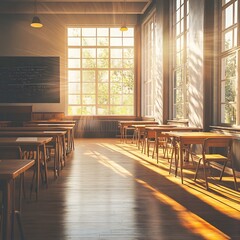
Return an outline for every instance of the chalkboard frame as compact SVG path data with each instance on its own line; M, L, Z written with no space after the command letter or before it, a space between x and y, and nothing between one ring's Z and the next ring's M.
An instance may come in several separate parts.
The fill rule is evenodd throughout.
M0 56L0 103L60 103L60 57L54 56Z

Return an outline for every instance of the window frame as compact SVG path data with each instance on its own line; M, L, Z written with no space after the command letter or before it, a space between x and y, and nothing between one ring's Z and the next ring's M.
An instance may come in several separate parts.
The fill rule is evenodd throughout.
M136 102L135 97L136 99L136 78L135 73L136 65L135 60L136 56L135 51L136 46L135 45L135 31L134 27L129 27L130 33L128 29L128 33L122 32L116 27L112 27L90 26L79 26L76 25L72 26L67 26L66 29L67 49L66 56L66 81L67 81L66 108L67 115L72 116L85 116L108 117L112 118L117 117L122 117L126 116L131 117L135 116ZM108 112L110 114L100 114L96 112L92 114L81 114L83 113L75 114L69 114L68 107L75 104L69 103L69 96L71 95L69 92L69 83L70 83L68 75L69 71L73 69L81 69L81 71L84 69L82 65L76 68L72 68L68 66L69 57L68 53L70 48L71 49L75 47L81 49L81 54L80 52L79 58L82 64L83 55L82 54L83 46L74 46L76 45L70 46L68 42L69 35L67 30L71 28L82 29L95 29L96 31L99 29L108 29L108 38L109 42L107 46L109 50L108 54L108 58L109 62L112 58L110 56L110 49L117 49L121 48L124 53L125 48L131 49L133 55L132 59L132 63L133 67L129 68L122 66L121 70L125 72L130 71L133 79L132 84L133 86L130 94L132 97L132 104L129 104L129 98L126 97L125 101L132 109L130 114L112 114ZM124 41L124 37L132 38L131 42L132 46L127 46L123 44L120 46L110 46L110 40L112 36L110 34L111 29L116 29L120 32L121 36L121 41ZM74 106L83 106L82 97L82 87L79 94L81 101ZM99 96L99 89L97 86L98 81L95 81L95 96ZM124 108L122 103L117 105L111 104L109 98L109 102L106 105L109 109L112 105L117 106ZM110 62L107 69L109 73L109 78L110 80L110 74L111 70L116 69L111 67ZM96 50L100 48L97 44L93 46L87 46L84 48L95 48ZM110 85L113 81L109 80L108 84L108 96L110 96ZM99 71L99 67L92 68L95 72ZM97 97L96 98L94 106L97 108L98 104L97 101ZM82 85L83 80L81 77L80 81ZM121 95L124 99L124 91ZM133 36L130 36L131 31L133 32ZM124 57L122 55L121 60L123 61ZM81 34L80 38L84 38ZM122 89L124 84L122 81ZM125 58L126 60L130 58ZM124 77L122 75L122 80ZM98 58L96 57L95 61ZM82 71L81 74L82 77ZM96 38L96 33L95 36Z
M155 117L155 101L156 91L155 93L156 85L155 77L156 75L156 9L153 9L151 13L150 12L148 16L141 25L141 40L142 57L141 66L145 66L141 68L141 72L142 100L142 115L145 117Z
M240 65L238 64L240 60L240 38L238 37L240 33L240 0L229 0L225 5L223 0L219 4L219 36L220 41L219 48L219 53L218 62L219 66L218 95L218 124L225 126L240 126L240 114L237 110L240 106L240 91L236 90L240 88L240 82L239 78L240 74ZM223 95L222 85L224 84L224 81L229 80L225 73L225 78L222 77L224 69L222 63L224 59L232 55L236 55L236 74L235 79L236 87L235 85L236 93L235 91L236 97L235 101L236 107L235 111L236 115L231 118L236 120L231 122L226 122L226 115L222 112L222 105L231 103L226 101L222 101ZM236 5L237 16L235 24L234 21L234 14L233 17L233 23L225 28L224 25L224 16L223 11L231 5L235 3L236 1ZM223 43L225 42L224 37L224 33L234 31L234 28L236 28L235 35L236 33L236 46L233 45L230 49L223 49ZM226 98L226 95L223 96ZM235 12L233 11L235 15ZM234 36L233 39L234 42ZM234 109L234 104L233 107ZM223 119L224 116L224 121Z
M177 8L177 0L173 0L172 17L172 28L171 32L172 38L172 44L173 46L171 55L172 57L172 69L170 74L172 79L171 84L170 100L171 105L170 106L170 114L172 117L172 119L188 119L189 111L189 100L188 85L189 79L188 52L189 47L188 43L189 35L189 0L179 0L180 4L180 8ZM180 71L182 85L177 86L176 81L176 73ZM181 37L183 40L183 46L182 50L177 52L177 40L179 39L181 43ZM182 100L177 103L177 97L175 93L180 92L183 94L179 95ZM177 110L181 105L182 112L181 116L177 116ZM177 24L180 24L180 34L177 34ZM177 11L181 12L179 20L176 19ZM178 62L178 55L182 54L181 61ZM183 13L181 10L181 6L183 6ZM181 19L184 22L181 26ZM183 29L181 32L181 27Z

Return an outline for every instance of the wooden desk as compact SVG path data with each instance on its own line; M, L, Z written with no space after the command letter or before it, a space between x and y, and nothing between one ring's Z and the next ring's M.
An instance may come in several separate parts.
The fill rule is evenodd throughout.
M160 137L167 137L165 133L168 132L182 131L186 132L187 131L191 132L196 131L202 131L202 128L194 127L182 127L170 125L168 126L163 126L149 127L145 127L145 131L150 131L155 132L155 149L157 157L157 163L158 161L158 156L159 146L159 142L158 142Z
M143 125L152 124L158 124L158 122L154 121L136 121L132 120L134 121L120 121L118 122L120 127L120 135L121 141L125 142L124 141L126 136L125 135L125 129L133 125L141 125L145 124Z
M27 127L44 128L46 129L44 130L49 130L53 128L55 128L55 130L66 130L67 132L67 153L71 152L74 148L74 131L75 123L55 123L49 122L47 123L25 123L24 126Z
M24 126L28 126L39 127L43 127L47 126L54 127L74 127L75 125L75 123L50 123L52 122L44 123L32 123L26 122L28 123L24 123Z
M0 145L3 146L13 146L28 147L32 149L34 151L36 151L36 165L35 163L36 169L36 199L38 199L39 187L40 167L40 148L42 148L43 154L44 152L43 157L46 158L46 144L52 141L52 137L0 137Z
M39 123L54 124L60 124L58 123L63 124L74 124L77 122L74 120L32 120L24 123Z
M23 127L7 127L1 128L0 126L0 132L3 131L67 131L66 137L67 139L67 150L66 148L67 153L71 152L74 148L74 127L70 126L67 127L63 126L27 126Z
M136 144L138 147L139 148L140 148L141 140L141 139L144 135L145 131L145 127L148 126L160 126L157 124L133 124L132 126L134 129L134 135L136 136L134 136L136 140Z
M2 186L3 196L3 216L2 239L7 240L13 239L12 238L12 232L14 225L11 223L14 223L15 208L14 193L14 179L22 173L29 169L31 167L35 164L35 160L33 160L12 159L14 160L0 160L0 181Z
M66 160L66 156L65 137L67 131L0 131L0 137L52 137L53 139L52 143L53 142L55 149L54 168L54 176L56 177L60 174L60 170L65 164Z
M182 170L183 172L184 152L184 146L194 144L202 144L205 138L234 138L231 136L218 133L210 132L169 132L164 134L174 138L174 144L176 148L178 143L180 154L180 171L181 181L183 184L183 175ZM176 169L177 171L177 166Z

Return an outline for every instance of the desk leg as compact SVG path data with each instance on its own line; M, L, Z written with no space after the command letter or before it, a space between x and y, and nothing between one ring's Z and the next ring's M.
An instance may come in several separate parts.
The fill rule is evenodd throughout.
M12 208L13 209L12 203L13 205L12 198L12 193L11 189L13 186L13 181L10 182L5 182L3 185L3 220L2 227L3 225L2 234L2 239L5 240L10 240L11 238L11 229L12 227L11 220L14 219Z
M58 140L61 141L62 141L60 145L63 156L63 159L64 165L65 167L66 161L66 147L64 141L64 137L65 139L64 134L61 138L61 139Z
M38 200L39 187L40 175L40 150L38 145L36 152L36 185L35 189L36 193L36 200Z
M183 158L184 160L183 151L183 147L184 147L182 143L180 143L180 172L181 182L183 185Z

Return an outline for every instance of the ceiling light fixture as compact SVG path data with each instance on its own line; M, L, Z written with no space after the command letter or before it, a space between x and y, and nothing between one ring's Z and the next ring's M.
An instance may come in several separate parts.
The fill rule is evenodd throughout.
M31 27L35 28L39 28L43 27L43 25L40 20L40 19L37 15L37 4L36 0L35 0L34 5L34 16L32 20Z
M123 17L123 23L121 27L120 26L120 31L128 31L128 29L126 25L126 0L124 0L124 4L123 9L124 12Z

